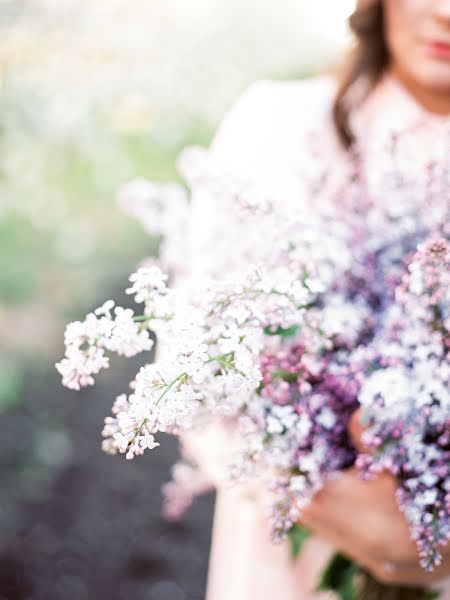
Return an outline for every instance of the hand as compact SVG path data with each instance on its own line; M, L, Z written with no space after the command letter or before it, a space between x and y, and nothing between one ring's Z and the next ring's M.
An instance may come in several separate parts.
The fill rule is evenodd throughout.
M348 556L364 567L380 582L399 585L425 585L434 583L450 574L450 547L446 546L440 550L444 557L441 565L430 574L420 567L415 543L410 539L409 527L395 500L396 480L389 472L382 473L375 480L365 481L360 479L356 466L345 471L335 480L328 482L307 507L302 510L301 523L311 530L332 543L335 548ZM362 427L359 420L360 412L356 411L352 417L349 428L353 441L358 449L364 451L361 439Z

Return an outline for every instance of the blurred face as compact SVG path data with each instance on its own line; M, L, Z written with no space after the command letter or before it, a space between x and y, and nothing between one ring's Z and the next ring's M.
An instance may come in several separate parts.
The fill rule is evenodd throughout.
M390 52L392 67L394 71L404 83L417 92L431 93L441 97L446 95L450 100L450 0L384 0L385 26L387 44Z

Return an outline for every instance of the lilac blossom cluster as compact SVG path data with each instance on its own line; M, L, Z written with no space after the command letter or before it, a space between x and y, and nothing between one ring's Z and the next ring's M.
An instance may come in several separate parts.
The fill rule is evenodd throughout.
M406 272L394 293L394 300L387 310L373 343L367 349L368 372L358 398L362 406L363 421L367 426L362 439L370 452L360 455L356 461L365 477L371 477L384 470L390 471L398 480L397 501L411 527L412 537L416 541L422 566L429 571L440 564L442 558L438 547L450 541L450 285L450 242L443 237L433 237L420 244L408 263Z
M210 170L205 155L194 153L190 158L191 185L196 187L196 193L210 196L219 192L230 195L241 209L240 218L249 220L264 242L255 248L250 244L241 248L241 265L231 270L230 277L206 281L192 294L186 295L184 289L169 288L167 275L155 264L142 267L130 277L131 285L127 290L143 308L139 316L127 311L130 339L137 335L158 339L157 360L141 368L132 383L132 393L119 395L114 403L111 416L105 419L103 449L109 453L123 453L128 460L160 445L155 436L161 431L177 435L202 426L208 420L234 421L240 439L230 463L230 478L234 481L262 475L267 483L272 508L274 537L282 538L298 517L299 506L310 498L330 475L348 464L353 457L352 449L344 439L347 421L355 405L355 385L348 381L344 358L359 341L371 322L370 308L363 298L352 298L345 280L353 259L350 250L353 227L322 216L313 217L300 211L294 215L276 209L257 188L229 180L225 188L218 174ZM63 382L76 381L77 387L93 384L93 376L108 365L106 350L126 354L122 344L112 345L109 328L103 336L93 335L80 338L76 357L67 349L66 356L57 366L64 376ZM166 487L170 515L188 503L189 494L177 502L177 481ZM280 395L286 383L289 387L285 400L273 401L268 391L278 387ZM289 370L279 379L270 366L279 360L283 372L286 360L291 364ZM91 365L88 358L97 351L103 360ZM185 479L185 466L176 469L176 480ZM152 190L143 190L147 210ZM141 210L143 205L135 199L134 210ZM150 344L140 346L142 351L150 348ZM289 500L281 498L288 491Z
M155 437L160 431L182 436L186 432L200 432L207 421L231 425L234 436L228 474L234 484L256 478L267 493L274 540L284 538L305 505L328 479L356 462L365 478L387 469L399 479L398 502L410 524L423 567L432 570L440 561L439 545L450 540L450 360L450 251L445 221L447 197L436 181L446 178L450 169L431 169L420 183L400 177L395 161L388 162L376 196L367 194L362 178L332 195L322 191L315 212L279 205L255 184L237 180L216 166L206 152L193 147L184 152L178 164L192 191L191 202L212 202L232 210L225 252L218 237L214 245L227 258L211 270L211 279L196 281L192 289L168 287L168 276L155 264L144 265L131 276L128 292L142 308L141 314L115 307L111 301L81 322L70 324L66 332L66 357L57 365L65 385L74 389L93 384L96 373L108 366L107 350L128 356L151 349L153 336L158 342L156 361L142 367L132 384L132 393L118 396L103 429L103 450L131 459L160 444ZM127 212L138 217L148 231L163 238L177 237L176 245L163 245L163 258L169 264L178 251L189 262L189 244L181 240L186 199L179 187L157 187L140 180L121 190L120 203ZM208 484L190 459L174 467L174 480L165 487L167 516L175 519ZM357 455L346 431L350 416L361 404L366 426L363 440L370 452ZM395 199L392 205L382 205L374 200L377 196ZM170 214L158 218L163 209L162 197ZM442 237L427 237L438 229ZM172 217L182 205L184 214ZM417 206L429 208L424 216ZM179 253L174 263L184 263Z
M301 509L323 485L327 479L355 462L356 453L347 433L348 420L358 406L357 397L360 385L359 370L349 363L347 350L331 348L321 353L311 353L299 340L302 336L294 335L292 339L282 338L274 349L263 354L260 359L262 379L257 393L238 423L240 433L246 442L240 464L233 466L241 473L249 472L264 481L269 491L269 513L274 540L283 539L289 530L299 519Z
M131 309L125 309L115 305L114 301L109 300L93 312L88 314L83 322L77 321L71 323L67 326L64 339L66 348L65 357L55 366L62 376L62 384L71 389L78 390L94 383L93 375L109 366L109 359L105 351L115 352L120 355L131 357L143 351L150 350L154 344L149 335L149 331L137 322Z
M143 267L130 277L132 285L126 292L134 295L136 301L144 305L143 314L135 317L131 310L115 309L117 319L112 319L110 302L100 309L101 317L89 315L83 323L70 324L66 331L67 355L57 366L63 376L64 383L74 388L93 383L93 375L108 365L105 349L130 356L151 347L149 328L159 337L163 358L140 369L133 383L133 392L127 397L119 396L113 407L114 416L106 419L103 448L109 452L125 452L128 459L156 445L154 434L159 431L177 432L190 424L192 416L206 407L226 413L234 413L259 384L260 374L258 360L265 328L289 327L297 323L312 331L314 326L307 321L308 307L315 297L308 284L314 278L303 276L292 279L284 267L268 270L261 266L250 269L240 281L218 282L205 289L196 301L187 302L184 296L168 288L164 274L155 266ZM319 334L310 333L314 340Z
M141 323L151 326L159 341L160 359L141 368L133 383L133 391L128 397L120 396L113 407L114 416L105 420L103 449L109 452L123 452L129 458L157 445L154 436L159 431L177 434L190 427L206 412L213 416L234 417L245 407L259 385L262 377L258 359L264 346L265 330L285 329L295 325L304 329L315 351L327 341L316 325L316 319L309 319L310 307L316 296L309 288L308 281L313 285L313 276L305 278L303 266L297 278L291 279L284 267L268 269L261 266L252 268L239 280L212 283L201 292L196 301L187 302L184 296L166 288L161 272L154 267L141 269L131 277L133 284L128 290L144 307Z

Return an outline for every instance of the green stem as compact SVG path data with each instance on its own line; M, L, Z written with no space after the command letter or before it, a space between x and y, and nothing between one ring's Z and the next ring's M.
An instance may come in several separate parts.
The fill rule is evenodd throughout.
M145 322L150 320L154 317L151 315L138 315L133 317L133 321L136 322Z
M133 321L136 322L145 322L143 323L156 319L161 320L168 321L172 319L172 315L166 315L161 317L157 317L153 314L149 314L151 315L139 315L133 316Z
M187 377L187 373L184 372L174 379L171 383L167 385L164 391L156 401L154 404L158 405L159 403L175 384L183 378ZM129 444L133 444L139 434L148 421L148 418L145 418L141 424L136 431L132 439Z
M250 295L253 299L254 298L261 294L274 295L284 296L288 298L293 302L293 299L287 294L278 290L273 289L268 292L262 289L252 289L248 288L243 290L242 292L237 292L229 295L226 299L216 303L216 304L210 312L208 316L210 316L214 313L215 309L222 306L223 307L230 305L232 300L246 295ZM312 306L310 303L308 304L299 306L298 308L308 308Z

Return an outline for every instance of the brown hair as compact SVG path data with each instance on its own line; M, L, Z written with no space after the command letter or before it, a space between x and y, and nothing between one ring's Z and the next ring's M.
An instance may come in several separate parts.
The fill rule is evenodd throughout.
M384 13L382 0L358 0L356 9L349 19L350 28L356 37L356 46L345 60L339 76L339 84L332 110L333 118L339 138L345 148L349 149L354 141L354 137L349 124L349 116L352 108L348 100L348 93L355 83L364 79L366 84L365 89L366 95L374 86L387 66L389 58L384 29Z

